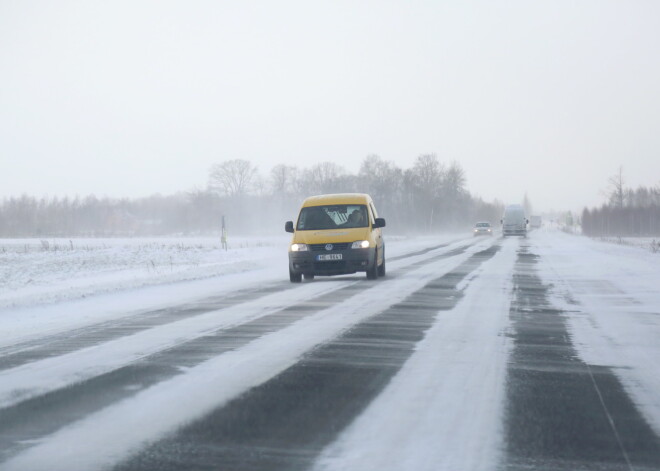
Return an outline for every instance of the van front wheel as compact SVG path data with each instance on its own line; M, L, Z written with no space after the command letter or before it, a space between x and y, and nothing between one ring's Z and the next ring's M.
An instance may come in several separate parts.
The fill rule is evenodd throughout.
M289 272L290 276L290 281L293 283L300 283L302 280L302 274L298 273L294 273L290 268Z
M374 257L374 261L371 267L368 268L366 272L366 278L369 280L374 280L378 278L378 269L377 260L378 256L377 252L375 252Z
M383 257L383 261L380 267L378 267L378 276L380 277L384 277L386 274L386 267L385 260Z

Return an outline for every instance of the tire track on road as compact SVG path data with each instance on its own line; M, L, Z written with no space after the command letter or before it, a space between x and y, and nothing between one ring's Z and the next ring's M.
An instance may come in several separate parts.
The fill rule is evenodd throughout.
M140 312L127 317L73 330L65 333L60 333L0 349L0 371L12 368L43 359L58 356L165 324L217 310L230 308L239 304L266 296L273 293L292 288L289 282L282 281L266 285L257 289L242 289L220 296L215 296L184 305Z
M151 355L139 361L77 383L28 399L17 404L0 410L0 460L5 460L30 446L31 442L54 432L69 423L76 421L110 404L131 396L155 384L185 372L186 368L192 367L210 358L243 346L264 335L282 329L303 318L342 302L369 287L376 286L373 282L361 280L343 287L242 324L212 332ZM468 244L413 263L392 271L387 277L394 278L425 265L462 254L474 244Z
M567 313L552 307L547 298L549 287L543 284L535 272L536 256L524 246L519 253L514 276L514 298L510 312L513 328L514 347L509 364L507 388L508 405L505 412L506 442L507 458L501 469L514 471L531 469L556 471L593 470L613 471L617 470L660 471L660 441L633 403L610 368L590 365L580 360L572 342L565 319Z
M499 243L473 255L457 267L431 281L404 300L352 327L345 333L310 352L301 361L265 383L252 389L203 418L180 430L173 436L158 442L116 467L114 471L145 470L202 470L221 469L260 471L294 470L307 469L318 455L383 389L414 351L415 347L433 323L438 311L450 309L460 301L462 292L456 287L466 276L499 251Z
M279 281L251 289L242 289L178 306L138 312L130 316L72 330L65 333L60 333L0 348L0 371L9 369L46 358L55 357L152 328L213 311L230 308L246 302L261 298L273 293L299 288L287 281ZM451 245L456 242L450 242L388 259L389 262L425 254Z

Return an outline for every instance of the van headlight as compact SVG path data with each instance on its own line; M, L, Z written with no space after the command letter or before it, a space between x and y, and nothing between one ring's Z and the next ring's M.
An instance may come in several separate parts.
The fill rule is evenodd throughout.
M354 249L367 248L370 246L370 242L367 240L363 240L361 241L357 241L353 242L351 248Z
M293 253L294 252L308 251L309 249L307 244L301 244L295 243L291 245L290 249Z

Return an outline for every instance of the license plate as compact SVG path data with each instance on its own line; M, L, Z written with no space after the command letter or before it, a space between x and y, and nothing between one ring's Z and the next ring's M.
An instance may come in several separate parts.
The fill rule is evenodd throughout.
M338 260L342 260L342 254L325 254L321 255L317 255L316 258L317 261L327 261Z

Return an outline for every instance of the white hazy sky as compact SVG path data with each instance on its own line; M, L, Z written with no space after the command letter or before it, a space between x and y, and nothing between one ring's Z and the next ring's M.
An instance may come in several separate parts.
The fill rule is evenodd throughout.
M365 155L373 153L408 168L419 154L435 153L445 162L458 161L466 171L470 191L484 198L518 203L526 191L536 209L574 209L602 203L608 177L623 165L625 181L631 186L660 184L660 2L654 0L508 1L203 1L60 1L0 0L0 197L20 194L51 195L141 196L204 188L211 164L236 157L253 161L265 175L277 162L306 166L331 159L354 173Z

